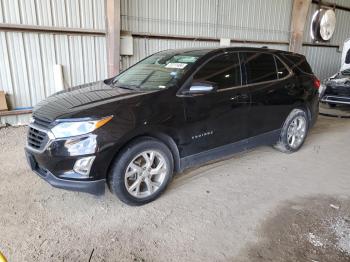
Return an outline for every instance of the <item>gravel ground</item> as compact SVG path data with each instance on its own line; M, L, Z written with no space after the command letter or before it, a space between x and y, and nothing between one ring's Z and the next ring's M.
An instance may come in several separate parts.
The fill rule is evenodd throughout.
M350 261L350 138L350 120L324 117L320 117L302 149L293 155L283 154L269 147L264 147L189 171L176 177L164 195L156 201L141 207L130 207L123 204L108 192L103 197L95 197L87 194L54 189L29 170L24 158L25 127L0 129L0 177L1 181L0 200L0 250L12 261L193 261Z

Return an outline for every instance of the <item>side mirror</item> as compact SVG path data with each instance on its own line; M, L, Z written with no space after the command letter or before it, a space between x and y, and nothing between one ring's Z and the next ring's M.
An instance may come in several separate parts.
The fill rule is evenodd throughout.
M191 86L188 93L191 94L203 94L212 93L216 91L217 90L217 86L213 83L209 82L194 82Z

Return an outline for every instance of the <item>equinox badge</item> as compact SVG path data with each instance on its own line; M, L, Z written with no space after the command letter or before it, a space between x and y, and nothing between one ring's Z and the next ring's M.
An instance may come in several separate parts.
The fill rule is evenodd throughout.
M192 140L198 139L204 137L208 136L213 135L214 131L212 130L204 133L201 133L197 135L192 136Z

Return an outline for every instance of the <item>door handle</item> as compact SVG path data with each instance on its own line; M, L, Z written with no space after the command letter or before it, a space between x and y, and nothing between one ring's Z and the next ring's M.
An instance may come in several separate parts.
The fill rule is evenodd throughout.
M249 98L248 94L237 94L239 95L232 96L230 99L231 101L246 100Z
M294 88L295 86L295 84L293 83L289 83L291 84L287 84L286 83L285 88L290 89Z

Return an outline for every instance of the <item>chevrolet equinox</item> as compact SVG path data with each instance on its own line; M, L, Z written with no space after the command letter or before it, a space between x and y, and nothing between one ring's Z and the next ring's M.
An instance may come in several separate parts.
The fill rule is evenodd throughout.
M124 202L131 205L142 205L159 197L171 180L174 173L182 172L186 168L262 145L272 145L280 151L290 153L298 150L303 144L309 129L316 121L318 113L318 89L321 83L314 75L304 56L288 52L263 48L232 48L167 50L149 56L115 77L98 82L81 85L57 93L40 102L34 109L28 130L27 142L25 150L28 162L35 173L55 187L91 193L98 195L104 193L105 185Z

